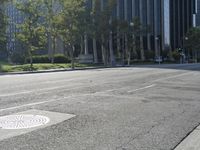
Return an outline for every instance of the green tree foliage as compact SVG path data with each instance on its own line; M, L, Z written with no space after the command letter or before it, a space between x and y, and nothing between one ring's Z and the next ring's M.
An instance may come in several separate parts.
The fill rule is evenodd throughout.
M192 53L194 58L197 59L197 55L200 51L200 28L198 27L194 27L196 28L191 28L188 32L186 36L187 38L184 39L185 47Z
M79 44L80 38L83 35L81 25L83 20L82 15L83 14L85 13L85 5L84 0L62 0L61 3L63 8L61 12L60 16L58 20L58 25L60 30L60 34L61 34L66 47L68 47L69 52L71 60L72 65L72 69L74 69L74 61L75 45L78 44Z
M4 7L5 9L4 5L7 0L0 0L0 51L5 51L6 39L6 32L7 18L5 14L5 12Z
M144 28L140 22L140 19L138 17L134 17L131 22L126 21L122 20L117 20L119 19L114 20L113 24L113 28L117 36L125 41L125 45L122 47L125 47L125 52L123 48L122 51L122 57L123 61L127 61L128 65L130 65L131 57L131 56L135 56L136 58L137 53L137 49L139 46L139 41L137 40L137 36L138 37L145 32L147 32L147 29Z
M93 0L94 3L91 15L92 20L91 24L93 24L91 28L93 37L94 37L100 42L102 49L102 56L104 65L107 65L109 60L108 49L108 43L110 39L109 36L113 29L112 30L113 24L112 17L113 9L116 4L116 0L108 0L107 3L101 3L101 0ZM111 54L110 57L112 57Z
M60 12L61 6L59 2L60 1L52 0L43 0L44 6L44 7L46 10L43 16L44 16L45 20L45 23L44 23L46 30L48 41L49 53L51 50L51 63L54 63L54 56L56 52L56 40L59 36L59 32L58 23L57 23L59 18L59 14Z
M40 0L28 0L24 1L16 2L16 6L19 11L25 16L23 23L17 25L20 30L19 34L18 32L17 34L17 38L21 41L22 41L27 50L28 55L30 59L30 64L32 69L33 65L33 59L32 59L34 51L42 48L43 47L46 40L44 36L45 30L45 29L42 25L41 27L40 21L42 14L42 1Z

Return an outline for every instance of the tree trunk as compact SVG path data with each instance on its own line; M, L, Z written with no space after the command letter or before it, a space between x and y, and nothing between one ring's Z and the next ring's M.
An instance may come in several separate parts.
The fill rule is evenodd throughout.
M140 36L140 50L141 60L144 61L145 60L144 51L143 40L143 36Z
M130 66L131 56L131 52L129 50L128 55L128 66Z
M111 66L115 66L115 60L113 52L113 42L112 35L112 31L110 31L109 38L109 43L110 57L110 64Z
M30 69L32 72L33 68L33 60L31 51L29 49L29 53L28 51L29 55L30 63Z
M133 45L132 50L134 58L135 58L139 57L137 56L136 47L136 38L134 34L132 36L133 42L132 40L133 44L132 42Z
M56 47L56 38L54 36L53 41L53 48L51 58L51 63L54 64L54 59L55 53L56 49L55 51Z
M198 63L198 52L199 51L195 50L195 63Z
M75 67L74 56L75 46L72 46L71 51L70 49L71 61L71 67L74 71Z
M122 64L124 67L125 63L125 36L124 34L122 41L123 41L122 44Z
M101 46L102 52L102 59L105 67L107 64L107 62L106 57L104 44L105 40L103 36L103 34L101 38L102 38Z
M84 36L84 41L85 45L84 43L85 47L85 55L88 55L89 54L88 49L88 37L86 33Z
M117 57L121 57L120 52L120 46L121 48L120 44L121 45L120 41L119 32L118 30L117 37Z
M0 64L0 73L2 70L2 64Z
M93 38L93 47L94 59L94 63L97 64L98 63L98 59L97 50L96 40L97 39Z
M53 51L52 53L53 49L52 51L52 45L53 41L52 43L52 37L51 33L48 33L48 56L50 60L52 56Z
M144 61L145 59L144 52L143 39L143 35L140 35L140 50L141 60ZM140 16L139 14L141 24L143 25L143 17L144 13L142 5L143 6L144 5L144 1L140 0L139 1L139 6Z
M128 38L126 33L125 35L125 58L126 56L125 60L128 60L128 50L129 52L128 47Z
M82 35L81 37L81 41L80 45L81 49L80 54L83 54L84 50L83 44L84 44L83 40L84 42Z
M33 59L31 54L30 59L30 66L32 72L33 69Z

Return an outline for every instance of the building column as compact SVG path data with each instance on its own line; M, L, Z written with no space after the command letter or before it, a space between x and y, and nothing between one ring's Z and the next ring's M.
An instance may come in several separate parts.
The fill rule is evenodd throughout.
M136 16L135 11L135 0L132 0L132 18L134 18Z
M150 9L151 1L149 0L147 0L147 24L149 28L151 25L151 7ZM147 46L148 50L151 50L151 34L148 30L147 37Z
M177 4L178 10L178 19L177 17L178 21L177 23L178 27L178 47L182 46L181 45L180 40L181 42L181 37L180 39L181 35L180 32L181 34L180 30L181 32L180 26L181 22L180 21L181 16L180 11L180 0L176 0L178 1L178 6Z
M127 0L124 0L124 17L125 21L128 21L128 5L127 7L128 3ZM128 39L127 34L123 35L125 36L125 42L124 40L125 44L125 50L124 54L125 54L124 58L126 59L126 58L128 51Z
M97 42L95 36L93 39L93 51L94 59L94 63L98 63L98 59L97 48ZM92 3L92 8L94 11L95 7L95 1L91 1ZM93 22L95 21L94 19Z
M164 23L165 25L164 16L165 18L164 14L165 16L164 0L160 0L160 10L161 8L160 13L160 20L161 18L160 27L160 39L161 37L160 41L161 39L160 44L161 44L160 47L159 56L161 56L161 52L165 49L165 27Z
M120 37L119 32L119 27L117 27L117 49L118 57L121 56L120 53L121 44L120 42L120 38L119 35ZM120 16L120 9L119 4L120 6L120 0L117 0L117 19L119 22Z
M132 19L136 17L136 13L135 11L136 7L135 9L136 4L136 0L132 0ZM136 44L134 39L133 43L134 41L133 46L134 44L133 51L134 56L137 56L136 48ZM132 37L135 39L136 37L133 33Z
M128 20L128 5L127 7L128 3L127 0L124 0L124 18L127 22Z
M97 49L96 40L97 39L93 38L93 47L94 59L94 63L98 63L98 58Z
M189 21L190 15L190 11L189 13L190 8L188 7L190 7L189 2L191 0L187 0L187 31L189 29L190 25L189 26L190 19Z
M172 0L171 1L173 4L173 12L171 13L175 14L173 16L173 34L172 32L173 36L173 47L175 50L176 46L176 31L175 33L176 27L176 23L175 19L176 21L175 13L176 9L175 6L175 2L177 1Z
M158 9L157 0L154 0L154 38L155 52L155 57L159 56L158 55L158 39L157 41L158 33L158 11L157 7Z
M141 60L145 60L144 51L144 46L143 43L144 45L143 40L143 35L140 35L140 50ZM139 0L139 8L140 12L139 17L140 15L140 21L143 26L143 14L144 16L143 11L143 6L142 8L143 4L143 0Z
M113 38L112 31L110 31L109 36L109 43L110 57L110 65L113 66L115 65L115 60L113 50Z
M104 35L101 35L101 39L102 41L101 45L102 55L102 59L105 66L107 65L107 56L105 55L107 55L105 50L104 43L105 42ZM104 0L101 0L101 3L100 6L101 4L100 8L102 12L104 9Z
M185 13L187 13L185 9L185 0L183 0L182 5L182 16L183 24L183 28L182 33L183 31L183 37L182 38L186 37L185 36Z
M88 37L86 33L84 36L84 44L85 48L83 49L85 49L85 53L83 54L88 55L89 54L88 49Z

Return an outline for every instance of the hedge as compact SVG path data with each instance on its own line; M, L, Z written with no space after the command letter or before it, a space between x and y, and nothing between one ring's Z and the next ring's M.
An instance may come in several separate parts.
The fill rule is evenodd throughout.
M33 56L33 63L50 63L51 62L51 58L50 60L48 55L36 55L38 56ZM62 54L56 54L54 57L54 63L70 63L70 59ZM27 58L27 62L30 62L30 60L31 59Z

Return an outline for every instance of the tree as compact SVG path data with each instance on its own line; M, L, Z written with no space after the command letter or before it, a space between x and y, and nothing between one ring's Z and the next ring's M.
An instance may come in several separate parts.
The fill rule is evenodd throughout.
M134 17L131 23L130 24L130 29L128 33L128 48L127 57L128 65L130 65L131 57L132 53L136 54L137 53L136 50L138 46L139 48L138 44L137 37L141 36L144 33L148 32L148 29L142 26L142 25L139 18L138 17ZM142 52L141 53L142 50L140 50L140 52L141 54L142 55ZM142 60L142 56L141 56L141 58Z
M197 56L200 51L200 27L194 27L196 28L191 28L186 35L186 38L183 39L185 44L185 46L192 54L194 59L195 58L197 61Z
M75 67L74 63L75 63L74 57L75 49L75 45L79 44L80 38L83 34L81 31L82 31L80 27L81 25L82 20L83 22L82 14L85 13L86 8L85 10L84 0L61 0L62 8L63 6L61 13L60 12L60 17L58 22L60 31L59 32L62 36L64 43L66 47L69 47L69 52L71 59L71 66L73 70Z
M5 51L6 47L6 32L7 18L5 14L4 5L6 1L7 3L7 0L0 0L0 51Z
M18 24L18 29L19 27L20 31L21 32L17 33L17 38L23 42L25 47L26 47L28 55L30 62L30 66L32 70L33 66L33 52L43 47L46 40L45 41L44 31L45 31L43 26L41 26L40 21L42 14L42 1L40 0L33 0L35 1L29 0L25 0L27 1L16 2L16 7L25 17L25 18L23 22L24 23Z
M51 63L54 63L54 56L56 52L56 40L59 36L58 31L59 30L57 24L58 19L61 7L61 4L60 6L59 1L49 0L44 0L44 5L46 9L44 16L45 20L45 25L48 41L48 51L52 54L50 55L51 61Z
M116 26L115 31L119 37L116 37L120 39L120 38L123 39L124 43L123 41L124 45L122 47L122 59L123 65L126 59L128 65L130 65L131 57L133 54L136 55L136 48L139 47L139 43L137 39L137 37L138 37L145 32L146 32L146 30L142 25L138 17L134 17L131 22L123 20L115 20L115 25L113 26ZM125 47L125 51L124 49Z
M93 30L93 34L98 41L99 41L101 45L102 55L103 62L105 66L108 65L108 62L110 59L110 64L112 65L114 60L113 47L111 41L112 43L112 15L113 9L116 3L116 0L108 0L107 3L102 3L102 1L100 0L95 0L94 3L92 14L93 14L93 23L94 27ZM108 44L109 46L109 53L108 51ZM109 60L109 55L110 53L110 58Z

